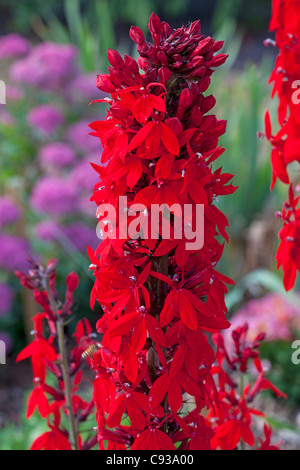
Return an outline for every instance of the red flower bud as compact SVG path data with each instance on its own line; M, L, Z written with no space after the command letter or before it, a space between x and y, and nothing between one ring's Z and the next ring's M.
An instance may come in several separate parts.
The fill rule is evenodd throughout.
M101 74L103 75L98 75L97 78L96 85L99 90L110 93L114 92L116 87L113 84L109 75L105 74Z
M208 95L210 96L205 97L203 101L201 106L201 110L202 114L206 114L207 113L215 106L216 102L216 100L214 96L212 95Z
M212 67L216 67L221 65L225 62L228 57L228 55L224 54L220 54L216 56L211 60L211 61L207 63L207 66Z
M126 69L127 70L132 74L135 75L139 73L139 68L137 62L131 57L126 54L125 53L124 60L124 61Z
M139 45L143 45L145 42L145 38L143 33L140 28L133 26L130 29L130 36L133 41L137 44Z
M194 55L203 55L209 48L213 41L211 37L208 37L199 41L197 48L194 51Z
M193 98L193 93L187 88L186 88L181 92L179 102L179 107L186 109L187 108L192 104Z
M218 52L221 48L222 50L223 44L224 46L224 41L216 41L212 47L212 49L214 52Z
M200 20L195 20L197 21L193 22L190 28L190 32L191 34L194 33L199 33L201 30L201 24Z
M195 78L198 77L204 76L207 70L206 66L200 66L198 67L192 71L191 76Z
M149 21L149 31L153 34L160 34L161 30L161 22L158 16L154 13L152 13L152 14Z
M172 75L172 74L171 70L166 67L161 67L158 71L160 81L165 84L166 83L171 79Z
M122 69L124 65L124 62L121 56L118 52L114 50L108 49L107 52L107 56L110 63L113 67L118 69L118 68Z
M78 287L79 283L79 279L78 275L74 272L71 272L67 277L66 281L67 287L70 292L74 292Z
M207 76L204 77L196 83L192 83L191 86L191 91L196 94L203 93L207 90L210 85L211 81L211 78Z
M168 66L169 64L167 56L163 51L159 51L157 54L157 58L163 66Z
M199 126L201 123L203 119L203 115L198 106L194 106L191 112L191 116L190 119L191 125Z
M172 31L170 25L166 22L165 21L161 23L161 32L162 36L166 39L171 35Z

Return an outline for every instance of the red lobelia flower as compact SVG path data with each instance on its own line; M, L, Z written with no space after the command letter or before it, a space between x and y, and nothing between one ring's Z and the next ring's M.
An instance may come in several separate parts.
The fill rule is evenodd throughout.
M216 398L209 393L213 379L210 371L215 355L205 335L228 327L224 297L231 280L216 271L216 265L222 253L219 235L228 240L225 229L229 222L216 205L217 196L233 193L236 188L229 183L232 176L212 167L224 149L218 146L218 139L225 132L226 123L210 113L215 104L215 98L205 95L213 71L227 59L225 54L217 54L223 44L201 34L200 21L174 31L153 13L148 25L154 43L146 42L143 33L136 27L131 27L130 36L137 44L139 63L127 56L123 58L115 51L108 50L110 66L106 75L100 75L97 80L97 88L111 95L105 101L108 107L106 120L91 123L92 135L99 138L104 149L101 166L94 166L100 177L92 198L99 205L111 204L119 215L120 197L127 197L129 215L137 204L146 208L138 218L144 230L149 229L147 236L126 236L122 239L105 238L95 253L89 250L95 280L91 304L98 300L104 312L96 327L103 336L100 349L91 359L91 367L98 373L93 391L97 410L100 448L107 440L109 448L117 443L132 449L175 449L175 444L181 442L182 449L208 448L212 435L203 421L197 419L196 430L191 425L192 410L185 407L186 393L192 397L196 417L205 406L210 407ZM191 215L179 229L191 225L199 204L204 206L205 227L203 244L194 250L187 247L189 236L186 231L181 239L176 238L175 219L187 204L191 207ZM168 206L171 230L169 239L163 237L163 224L161 219L154 237L152 216L155 206ZM118 214L116 218L117 234L123 226ZM101 212L101 223L105 217Z
M277 179L290 186L288 202L284 203L282 211L277 213L282 219L283 227L279 233L280 243L276 257L278 264L284 271L284 285L287 291L294 287L297 271L300 271L299 251L300 247L300 233L298 227L299 198L294 198L293 184L290 180L289 171L289 165L294 162L300 162L300 110L299 101L300 53L300 14L298 2L293 0L273 1L272 18L270 24L270 30L275 32L275 41L267 40L266 44L273 44L280 50L274 69L270 77L269 83L273 83L272 97L277 95L279 100L278 113L279 130L273 136L270 115L267 111L265 118L265 135L272 145L271 159L272 169L272 180L271 189L273 189Z
M127 55L123 58L115 51L108 50L109 73L98 77L97 86L112 96L104 100L108 106L106 121L95 121L91 126L93 135L99 138L104 148L102 166L93 164L100 178L91 199L100 207L111 205L116 212L97 211L100 220L111 224L109 216L115 217L116 238L111 237L112 230L95 251L87 248L95 280L90 302L93 309L97 299L104 311L96 326L101 338L94 334L88 319L80 320L74 332L74 349L66 347L66 325L71 315L78 278L74 272L67 276L65 300L59 300L56 284L56 262L52 259L45 268L33 262L29 274L17 273L23 285L33 291L35 300L42 310L34 319L34 341L20 353L18 360L31 358L34 375L34 389L28 400L28 419L36 410L47 420L49 431L36 439L31 449L60 450L90 450L98 443L100 450L190 450L229 449L254 445L253 416L263 414L249 405L261 390L271 389L278 397L285 396L265 377L258 351L263 334L248 344L246 325L232 332L233 350L229 351L220 330L229 328L224 297L231 280L216 270L224 248L221 239L227 240L227 217L217 208L217 197L232 193L236 189L230 182L232 176L213 166L225 150L218 145L218 138L225 132L226 123L210 113L215 103L213 96L205 96L213 70L224 62L227 56L217 53L223 44L202 36L199 21L173 31L153 13L148 24L154 44L146 42L142 32L133 26L130 35L136 43L140 55L138 63ZM291 191L284 218L287 232L282 234L282 253L278 253L278 263L285 263L285 249L297 222L297 200ZM80 395L85 360L94 372L93 394L88 401ZM198 235L193 222L200 204L205 224L202 243L192 247L186 243ZM242 381L239 388L234 373L243 378L252 360L258 374L253 384ZM128 212L130 221L143 229L124 236L123 212ZM96 410L97 434L92 427L85 437L80 428ZM270 428L265 426L265 436L259 443L261 449L272 449ZM163 207L157 225L151 218L157 205ZM177 220L186 205L191 209L187 217ZM164 235L164 218L169 221L170 237ZM288 265L292 280L297 265ZM48 383L49 372L56 381L53 386ZM127 199L128 206L124 206L122 197ZM215 345L211 347L211 332Z

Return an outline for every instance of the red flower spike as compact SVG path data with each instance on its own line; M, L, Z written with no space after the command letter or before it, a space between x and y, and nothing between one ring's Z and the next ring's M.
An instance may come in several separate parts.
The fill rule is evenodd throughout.
M91 295L91 307L99 301L103 313L96 326L101 338L94 334L87 319L80 320L74 334L74 348L67 351L64 324L73 309L73 293L79 284L75 273L68 275L65 302L60 302L56 288L56 262L51 260L46 269L34 263L29 275L18 273L22 284L34 291L36 299L43 311L35 317L35 340L19 355L18 360L32 358L35 386L28 403L28 417L37 409L47 420L49 430L33 442L32 449L71 449L88 450L98 442L100 450L172 450L233 449L241 445L253 446L252 415L263 415L249 405L259 392L268 388L278 395L283 396L265 376L260 363L258 349L263 336L259 335L252 344L247 342L247 325L233 331L233 354L219 333L229 326L224 298L231 280L215 270L224 250L217 237L226 239L227 217L215 206L217 197L233 193L236 189L230 182L232 175L214 167L224 150L218 144L218 139L226 131L226 123L210 113L216 102L212 96L204 97L214 70L226 60L225 54L216 54L223 44L202 36L199 21L173 31L153 13L148 23L154 44L146 43L140 29L132 27L130 35L137 44L140 71L136 61L128 56L122 58L117 51L108 50L109 73L98 77L96 86L112 96L105 100L108 107L106 119L91 124L92 134L100 140L103 148L102 162L92 165L100 179L91 198L97 205L110 204L116 209L116 231L119 236L124 230L121 197L126 197L129 220L146 233L104 239L95 252L87 248L95 283ZM298 263L289 244L297 234L297 201L291 188L282 215L285 222L278 262L284 265L286 250L294 264L285 265L285 271L290 273L286 281L290 285ZM191 241L186 232L176 238L180 227L193 229L199 203L203 206L204 226L203 242L194 249L186 243ZM153 237L153 204L168 205L170 214L170 237L163 237L163 220L159 220ZM92 398L88 402L79 395L84 378L83 363L87 363L95 374ZM246 372L252 361L259 373L254 383L237 384L235 375L229 375L226 363L237 377ZM99 435L91 434L84 440L80 426L94 413ZM187 205L192 211L176 226L177 218ZM131 210L137 204L143 204L142 214L135 218ZM261 447L270 447L270 432L267 428ZM281 152L276 177L283 178ZM208 335L215 332L215 349L210 346ZM48 385L48 371L56 381L56 385ZM286 109L283 105L279 118L285 119ZM64 414L67 429L62 429L61 418ZM267 117L268 135L273 139ZM99 211L100 222L107 217ZM188 394L189 407L183 406Z
M31 268L28 275L20 274L21 281L25 283L29 289L34 290L34 299L44 311L33 318L34 326L34 340L21 351L17 358L17 362L30 358L32 363L34 382L34 387L28 398L26 419L30 419L36 410L47 422L49 430L37 438L31 446L31 450L56 450L89 449L95 447L96 442L91 439L84 441L80 434L80 423L84 423L94 411L94 402L87 402L80 397L78 392L81 384L84 379L83 373L80 369L84 362L83 356L88 357L90 347L96 343L91 339L92 329L89 322L85 319L79 322L74 335L76 339L75 347L69 354L65 347L66 338L60 339L65 334L63 326L64 319L70 314L73 303L73 294L78 285L78 277L76 273L72 273L67 276L65 302L58 299L56 289L56 261L50 261L46 268L30 260ZM64 413L69 424L69 430L61 429L61 413ZM47 383L49 374L51 377L51 386ZM74 423L78 422L78 426Z
M290 185L288 167L292 162L299 161L299 138L300 126L297 84L296 79L300 69L300 16L298 6L296 2L273 0L272 16L269 29L276 32L276 41L267 40L266 45L271 44L276 46L279 51L274 70L270 76L269 83L273 83L272 98L277 95L279 100L278 111L278 117L279 129L276 135L272 135L272 125L270 115L267 110L265 117L265 135L272 145L271 157L272 175L271 190L273 189L278 179L284 183ZM295 283L297 274L300 270L299 254L300 250L299 213L300 207L296 204L291 206L288 212L282 212L282 219L283 227L279 234L280 243L276 257L278 262L277 267L281 267L284 273L284 286L286 290L292 289Z
M263 413L249 406L261 390L270 388L278 397L286 397L266 378L260 361L258 355L258 350L265 335L261 334L250 343L247 339L248 324L238 328L232 332L233 348L228 339L226 343L220 334L214 335L213 340L218 347L216 365L212 370L213 376L216 376L219 386L218 393L221 401L219 406L215 411L211 411L206 419L207 423L212 423L212 427L215 433L211 441L211 445L213 449L231 450L247 445L252 448L255 443L255 439L252 429L252 415L255 415L264 417ZM232 370L239 370L239 375L247 373L251 361L258 372L257 380L252 384L244 384L244 388L238 393L238 384L231 379L224 370L223 363L225 360ZM265 428L266 440L260 439L261 446L261 450L271 448L270 441L271 433L271 429Z
M200 32L200 21L174 31L153 13L149 21L149 28L154 44L145 43L144 35L137 27L131 27L130 34L140 54L138 62L144 73L140 73L131 66L128 57L123 61L115 51L107 51L111 66L101 82L101 89L110 88L111 98L106 121L92 123L93 135L100 138L103 148L102 161L107 167L94 166L102 181L96 186L93 198L98 204L111 203L117 207L119 197L126 195L130 204L144 204L148 210L144 212L143 230L150 228L149 236L144 239L104 240L96 252L101 254L100 260L89 251L96 281L91 298L91 305L97 298L105 313L96 327L103 334L102 347L92 364L99 373L95 398L103 414L101 425L108 426L122 439L118 429L126 413L131 421L131 448L174 449L173 439L175 430L171 432L172 413L177 413L181 409L185 391L194 397L196 410L205 404L204 380L209 376L214 354L203 338L201 348L192 335L203 336L206 330L215 331L228 327L224 298L226 277L219 277L214 284L216 256L215 250L217 229L227 239L225 228L228 223L226 218L213 204L217 195L233 193L235 188L225 185L233 175L222 174L220 169L214 173L208 160L220 156L222 152L217 146L219 136L225 132L226 123L208 114L215 104L213 96L204 97L203 93L208 87L213 69L225 61L225 55L214 55L222 46L209 37L207 41ZM190 204L194 215L197 203L206 205L210 228L203 246L196 252L186 248L187 238L162 240L160 232L157 240L151 238L151 223L149 217L153 204L173 206L173 215L178 216L185 204ZM111 401L107 396L108 384L116 383L117 398ZM205 437L201 442L200 429L198 438L192 441L191 448L198 445L209 446ZM146 405L141 406L133 404L137 396L144 396ZM161 420L161 429L157 429L157 419ZM102 441L105 432L99 426ZM176 328L177 334L169 335ZM175 77L180 77L180 86Z

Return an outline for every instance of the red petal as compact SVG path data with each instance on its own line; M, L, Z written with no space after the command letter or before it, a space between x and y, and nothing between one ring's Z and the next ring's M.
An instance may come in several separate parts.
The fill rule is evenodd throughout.
M155 408L161 403L165 396L168 390L169 383L169 379L168 374L164 374L155 381L150 391L149 396L149 403L152 408Z
M120 424L122 420L126 407L126 398L125 394L120 396L115 400L112 403L107 421L107 426L112 428Z
M181 407L183 402L182 397L182 390L177 380L175 379L174 379L170 381L170 385L168 391L168 399L169 405L173 413L177 413L177 412Z
M179 155L179 144L178 140L176 136L170 128L165 124L161 122L160 125L160 129L161 139L166 148L171 154L175 155Z

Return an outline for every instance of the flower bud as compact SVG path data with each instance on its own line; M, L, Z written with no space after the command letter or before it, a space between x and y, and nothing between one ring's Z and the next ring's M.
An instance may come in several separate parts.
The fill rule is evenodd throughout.
M172 74L171 70L166 67L161 67L158 71L160 81L163 83L165 83L171 79L172 75Z
M170 25L166 22L165 21L161 23L161 32L162 36L166 39L167 38L171 35L172 31Z
M160 34L161 30L161 22L158 16L154 13L152 13L152 14L149 21L149 31L153 34Z
M210 67L216 67L221 65L225 62L228 57L228 55L224 54L220 54L216 56L208 63L206 64Z
M208 37L200 41L199 42L197 47L194 51L194 55L201 55L208 50L213 41L211 37Z
M187 108L192 104L193 98L193 94L188 88L184 88L186 89L183 89L180 95L179 102L179 107L186 109Z
M131 57L126 54L124 57L124 61L126 69L132 74L134 75L138 74L139 70L139 68L137 62Z
M131 38L136 44L141 45L145 43L145 40L144 35L140 28L133 26L132 26L130 30L130 36Z
M202 103L201 108L201 112L204 114L208 113L215 105L216 104L216 100L213 95L208 95L210 96L205 97Z
M111 80L109 75L105 74L101 74L103 75L98 75L97 78L96 85L98 89L104 92L110 93L114 92L116 87L113 84Z
M110 63L113 67L119 69L119 68L122 69L124 65L124 62L121 56L118 52L114 50L108 49L107 52L107 56Z
M169 64L167 56L163 51L159 51L157 54L157 58L163 66L168 66Z
M78 276L75 272L71 272L67 277L66 282L68 290L72 292L76 290L79 284L79 280Z

